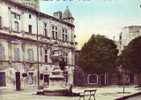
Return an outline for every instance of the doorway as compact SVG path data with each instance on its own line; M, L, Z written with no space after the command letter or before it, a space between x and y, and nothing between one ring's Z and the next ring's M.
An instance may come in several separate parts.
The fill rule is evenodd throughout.
M6 83L5 72L0 72L0 87L5 86L6 86Z

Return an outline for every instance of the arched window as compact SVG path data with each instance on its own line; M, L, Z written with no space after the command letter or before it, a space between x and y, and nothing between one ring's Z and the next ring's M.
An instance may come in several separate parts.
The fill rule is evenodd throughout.
M4 60L5 58L5 49L0 43L0 60Z

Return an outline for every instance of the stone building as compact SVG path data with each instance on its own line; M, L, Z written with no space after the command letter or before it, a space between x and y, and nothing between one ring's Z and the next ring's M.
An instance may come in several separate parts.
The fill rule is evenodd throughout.
M27 86L48 85L49 83L49 78L54 74L58 74L56 73L51 73L60 67L54 63L52 58L59 58L59 61L64 63L65 68L63 68L67 74L67 75L64 81L68 84L73 84L73 75L75 55L75 50L74 29L75 27L73 23L74 19L68 7L66 9L63 14L61 11L57 12L54 13L54 17L47 14L43 13L38 10L38 6L34 8L12 0L0 0L0 87L14 88L17 83L21 85L22 88L26 88ZM31 1L33 0L29 0L27 1ZM39 0L34 0L37 1Z
M122 28L119 38L118 44L118 48L121 52L124 48L124 47L128 45L129 43L130 42L134 39L140 36L141 36L141 26L137 25L132 25L130 26L126 26Z
M139 25L129 25L131 26L127 26L123 27L119 36L119 39L116 43L119 50L119 55L120 55L123 49L134 39L140 36L141 36L141 26ZM122 69L122 66L120 66L121 68L119 68L119 72L122 72L122 71L126 74L123 76L126 78L124 78L127 84L137 84L138 82L137 76L136 75L138 74L131 72L130 73L127 69L125 72L125 70L123 71Z
M33 8L37 10L39 10L39 0L11 0L11 1L20 3L26 6Z

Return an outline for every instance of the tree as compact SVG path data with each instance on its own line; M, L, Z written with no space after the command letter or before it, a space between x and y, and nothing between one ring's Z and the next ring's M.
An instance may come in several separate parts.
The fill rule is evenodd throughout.
M120 56L121 56L121 60L120 58L121 61L120 61L123 68L129 71L138 73L141 72L141 36L139 37L138 37L132 40L128 45L129 46L126 46L124 50L122 52Z
M117 47L114 42L114 41L111 40L104 37L105 36L96 35L92 35L90 39L89 39L87 43L85 43L80 52L80 58L79 63L80 61L80 66L85 72L89 73L106 72L110 72L115 70L115 62L117 58L117 54L118 52Z

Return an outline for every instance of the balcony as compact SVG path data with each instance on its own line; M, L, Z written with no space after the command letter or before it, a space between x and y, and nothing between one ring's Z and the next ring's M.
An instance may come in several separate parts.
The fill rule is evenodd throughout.
M38 35L38 40L44 42L49 43L50 41L50 37L47 37L43 35Z
M24 32L23 35L24 38L28 39L37 40L37 35L32 33Z

